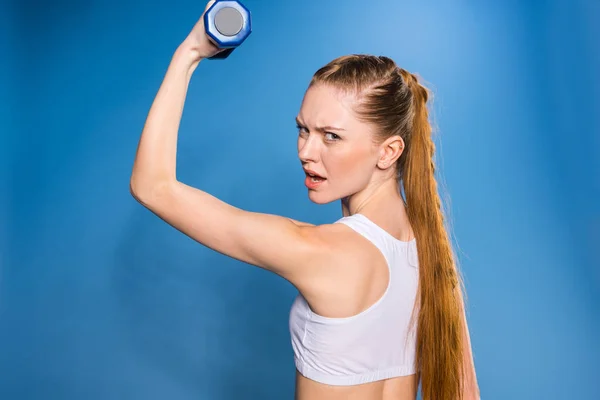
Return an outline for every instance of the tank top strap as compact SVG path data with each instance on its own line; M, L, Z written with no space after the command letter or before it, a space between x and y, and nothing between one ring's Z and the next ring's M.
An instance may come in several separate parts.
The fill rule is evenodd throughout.
M388 250L385 239L386 239L382 234L373 223L361 214L356 214L349 216L340 218L336 223L342 223L348 226L355 231L360 234L372 243L387 257L387 250Z
M395 251L392 249L402 249L406 254L407 262L413 267L418 268L419 263L416 239L408 241L401 241L397 239L390 234L363 214L358 213L350 216L340 218L335 222L345 224L366 238L376 246L388 259L388 251Z

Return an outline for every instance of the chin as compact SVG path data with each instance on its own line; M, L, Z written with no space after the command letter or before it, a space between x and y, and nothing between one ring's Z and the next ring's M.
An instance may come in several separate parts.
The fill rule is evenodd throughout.
M318 204L327 204L332 202L338 200L338 198L333 198L330 196L325 195L325 193L320 192L312 190L309 190L308 195L309 198L313 203Z

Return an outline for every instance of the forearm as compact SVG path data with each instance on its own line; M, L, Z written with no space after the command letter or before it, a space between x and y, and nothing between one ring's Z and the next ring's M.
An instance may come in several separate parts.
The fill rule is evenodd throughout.
M176 180L176 159L178 132L190 81L193 73L200 61L193 59L184 42L174 54L161 85L153 102L147 117L138 146L134 163L130 184L132 193L137 194L152 193L157 187Z

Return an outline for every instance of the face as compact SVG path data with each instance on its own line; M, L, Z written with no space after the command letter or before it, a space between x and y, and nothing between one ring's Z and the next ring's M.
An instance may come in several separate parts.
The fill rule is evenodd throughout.
M368 186L373 177L380 154L377 147L372 141L372 127L356 118L352 110L355 103L353 96L344 94L330 87L318 84L309 88L305 95L297 118L298 128L298 154L303 168L311 170L325 179L315 182L308 174L305 181L311 201L322 204L345 198L359 192Z

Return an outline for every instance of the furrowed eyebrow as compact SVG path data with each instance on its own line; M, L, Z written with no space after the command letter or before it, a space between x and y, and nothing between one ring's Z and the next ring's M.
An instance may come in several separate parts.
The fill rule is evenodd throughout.
M320 127L316 127L315 130L322 132L330 130L345 131L345 129L331 126L324 126ZM299 126L306 127L304 124L302 124L298 118L297 116L295 119L295 121Z

